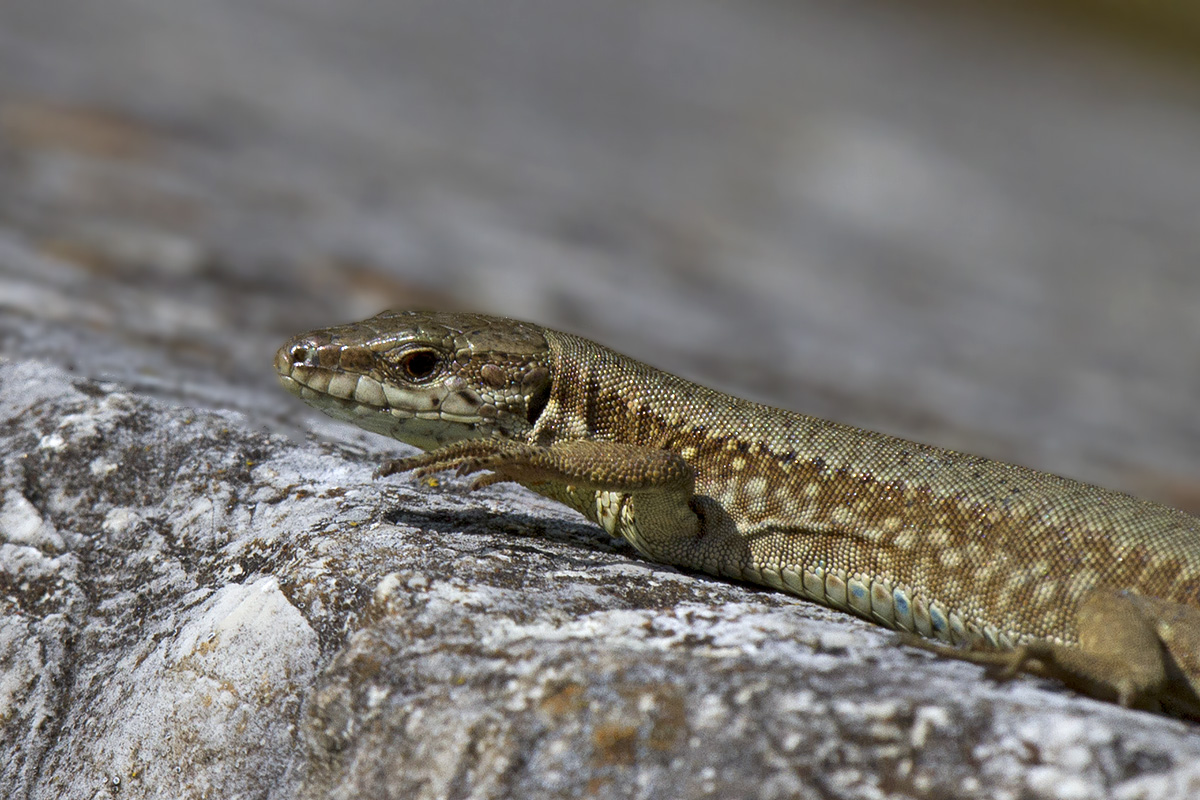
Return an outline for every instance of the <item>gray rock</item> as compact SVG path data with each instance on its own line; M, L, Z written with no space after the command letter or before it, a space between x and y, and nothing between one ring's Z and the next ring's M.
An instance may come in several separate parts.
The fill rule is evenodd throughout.
M0 363L1 573L5 614L0 629L1 786L9 797L201 797L410 798L592 795L602 797L1174 797L1200 785L1200 741L1188 725L1079 698L1053 685L1026 679L998 687L968 665L944 662L893 645L890 634L851 617L782 596L646 563L588 523L517 488L500 488L469 496L457 481L428 488L403 478L373 480L374 456L253 431L243 416L177 407L30 362Z
M4 493L0 515L0 583L4 588L0 652L4 690L0 695L0 750L7 753L0 779L6 797L92 797L105 788L125 796L261 796L264 786L282 787L296 750L295 721L320 661L319 635L286 593L293 589L280 565L290 551L292 535L279 516L291 479L271 471L278 443L248 431L238 417L163 405L32 362L0 362L0 446Z

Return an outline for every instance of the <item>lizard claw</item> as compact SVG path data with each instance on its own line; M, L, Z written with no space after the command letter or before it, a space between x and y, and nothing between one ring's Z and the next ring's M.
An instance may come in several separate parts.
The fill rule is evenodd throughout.
M407 472L412 472L418 477L424 477L459 466L457 461L450 461L440 457L435 453L425 453L420 455L399 459L390 459L382 463L373 473L376 478Z
M469 488L469 491L474 491L499 483L509 480L501 474L495 473L488 473L475 478Z
M386 477L391 475L409 471L416 468L416 465L409 463L415 459L388 459L378 466L373 475L374 478Z
M440 472L453 471L460 477L488 470L498 470L504 462L503 457L496 455L475 456L465 455L458 451L468 449L464 446L454 447L453 452L433 451L402 459L390 459L382 463L373 474L377 478L411 471L417 478L426 478ZM492 474L479 476L470 486L471 491L510 479L500 474Z

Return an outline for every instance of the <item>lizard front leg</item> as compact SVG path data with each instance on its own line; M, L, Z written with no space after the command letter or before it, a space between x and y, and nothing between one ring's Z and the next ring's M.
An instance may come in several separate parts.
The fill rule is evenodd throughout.
M727 572L714 558L712 566L705 563L704 552L712 549L713 533L732 530L732 524L719 524L725 516L712 500L694 495L694 470L679 454L658 448L597 440L564 441L545 447L507 440L479 439L456 442L420 455L383 464L377 472L378 476L410 471L420 476L451 470L463 475L485 472L470 485L472 490L507 481L516 482L575 508L603 526L611 534L625 538L650 559L681 566Z
M454 469L460 476L485 471L492 473L476 479L471 488L475 489L510 480L524 485L551 482L574 485L580 488L630 492L654 491L675 493L690 497L694 488L694 473L691 467L675 453L657 448L594 440L565 441L546 447L499 439L473 439L455 442L418 456L385 462L376 473L381 476L410 470L421 476Z

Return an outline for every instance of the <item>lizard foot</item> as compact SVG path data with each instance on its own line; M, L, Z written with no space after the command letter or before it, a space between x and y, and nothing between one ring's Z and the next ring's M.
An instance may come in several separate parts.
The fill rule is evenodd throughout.
M1036 654L1030 646L1019 646L1010 650L991 650L980 647L958 647L928 640L914 633L903 632L896 636L899 644L927 651L940 657L972 663L985 667L990 678L999 682L1007 682L1022 672L1037 674L1041 671L1041 665L1036 663Z
M1031 641L1006 651L961 649L925 641L910 634L901 636L902 642L946 657L990 667L993 678L1006 681L1022 673L1058 680L1080 693L1129 707L1152 711L1169 710L1195 719L1200 709L1200 694L1176 659L1191 658L1196 647L1194 610L1181 605L1106 589L1096 589L1081 601L1077 618L1078 642L1071 646L1045 641ZM1162 636L1175 636L1167 642ZM1184 661L1184 670L1192 663Z

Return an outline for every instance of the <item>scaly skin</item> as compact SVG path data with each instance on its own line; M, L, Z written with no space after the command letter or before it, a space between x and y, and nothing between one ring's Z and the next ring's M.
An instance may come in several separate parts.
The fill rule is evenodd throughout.
M276 367L283 386L323 412L414 445L427 453L382 466L381 472L485 472L476 487L510 479L576 509L653 560L774 587L943 644L925 646L967 660L1059 678L1079 691L1128 705L1200 719L1200 520L1175 509L1034 470L904 440L730 397L648 366L586 339L514 320L475 314L400 311L295 337L277 352Z

